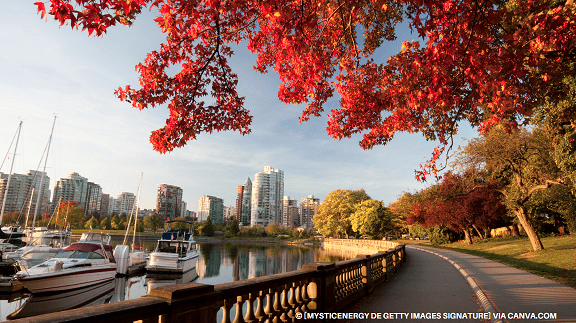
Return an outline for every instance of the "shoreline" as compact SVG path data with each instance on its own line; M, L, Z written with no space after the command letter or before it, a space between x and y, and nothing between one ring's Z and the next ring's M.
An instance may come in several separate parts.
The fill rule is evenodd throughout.
M264 245L277 244L297 246L305 246L307 247L320 246L322 245L321 241L297 240L279 240L249 239L216 237L194 236L195 242L206 243L220 243L243 244L260 244ZM154 236L145 235L137 237L139 241L154 242L158 240L160 236ZM110 234L112 241L121 241L124 239L124 235L116 234ZM81 234L73 234L71 237L72 241L80 239Z

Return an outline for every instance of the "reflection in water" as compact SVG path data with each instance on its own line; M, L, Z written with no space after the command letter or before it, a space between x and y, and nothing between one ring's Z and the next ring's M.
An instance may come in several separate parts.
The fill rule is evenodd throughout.
M346 259L354 258L355 254L349 254L327 253L323 250L316 248L299 247L280 245L259 245L253 246L247 245L225 244L201 244L201 250L202 256L198 262L198 274L200 278L198 282L203 282L211 284L215 284L241 280L275 274L297 270L307 263L318 262L337 262ZM228 268L231 267L231 277L226 277L227 273L221 273L222 268ZM213 277L219 279L209 279Z
M103 304L110 302L114 293L115 287L114 279L107 282L75 290L62 293L46 295L31 295L21 307L13 313L7 316L7 319L17 319L37 315L62 311L71 309Z
M198 279L197 269L195 268L183 274L150 274L146 275L146 279L147 293L154 288L164 286L178 284L182 283L193 282Z
M200 244L201 252L196 269L179 276L165 276L153 275L124 278L117 278L110 282L60 294L52 294L48 296L23 294L17 297L6 296L0 302L0 322L6 318L17 318L45 313L74 308L138 298L147 294L150 289L162 286L190 282L194 282L213 285L301 269L304 264L314 262L335 262L354 257L355 255L340 255L328 254L318 248L309 248L280 245L204 244Z

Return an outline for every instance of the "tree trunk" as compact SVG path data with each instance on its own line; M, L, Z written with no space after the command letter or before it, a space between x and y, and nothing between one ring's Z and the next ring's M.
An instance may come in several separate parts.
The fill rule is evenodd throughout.
M491 236L491 232L490 228L483 228L484 233L484 237L486 238L490 238Z
M467 243L468 245L473 244L473 242L468 228L464 230L465 236L465 240Z
M542 250L544 249L543 245L537 233L527 216L525 206L518 206L515 212L524 230L528 236L529 240L530 240L533 251Z
M513 237L517 237L521 235L520 234L518 228L516 224L512 224L509 228L511 232L511 234Z
M486 238L484 236L475 225L471 226L473 227L481 239L482 239Z

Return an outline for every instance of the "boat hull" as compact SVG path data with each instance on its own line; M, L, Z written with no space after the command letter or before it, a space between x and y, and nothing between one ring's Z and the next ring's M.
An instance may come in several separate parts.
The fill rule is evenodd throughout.
M160 252L154 252L150 254L148 264L146 268L147 272L151 273L182 274L186 273L196 268L197 261L199 256L199 252L191 252L185 257L180 258L177 254Z
M44 293L65 291L89 286L105 282L114 279L116 274L116 263L112 264L97 266L90 266L82 269L76 268L69 270L64 269L59 271L54 271L30 276L16 277L20 281L26 289L33 293Z
M112 280L100 284L55 294L43 295L33 295L17 310L6 318L10 319L15 319L50 313L72 309L108 303L114 294L115 284Z

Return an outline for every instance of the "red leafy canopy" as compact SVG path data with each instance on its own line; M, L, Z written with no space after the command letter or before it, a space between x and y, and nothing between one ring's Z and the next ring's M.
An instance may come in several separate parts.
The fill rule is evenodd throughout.
M488 228L495 224L506 212L506 208L501 201L501 193L490 189L490 183L480 183L471 188L470 174L462 175L457 175L449 172L444 175L442 180L437 187L437 194L425 199L413 205L412 212L407 219L408 224L420 223L422 226L429 227L439 225L443 225L457 232L461 232L469 229L474 226L481 228Z
M257 70L264 72L271 68L278 73L282 82L278 94L280 101L306 105L300 120L320 115L327 100L339 91L341 106L330 111L327 133L338 140L362 132L361 146L366 149L389 142L397 131L420 132L428 139L439 140L442 147L434 152L431 161L415 174L421 179L436 172L436 162L456 132L460 121L467 121L483 130L505 117L520 122L530 117L534 108L550 98L560 98L566 89L561 79L575 72L569 67L575 55L575 7L572 0L558 6L557 1L383 0L342 1L338 0L275 0L269 1L237 0L225 1L203 0L51 0L49 13L63 24L67 22L97 35L105 33L107 27L119 23L129 24L145 6L158 8L159 16L155 20L166 35L166 42L135 68L140 74L140 88L136 90L129 86L116 90L117 96L141 109L167 103L171 113L164 127L153 132L151 141L157 151L166 152L183 145L201 132L236 130L244 134L250 133L251 114L243 107L243 98L236 93L237 78L226 61L233 54L229 45L246 40L250 50L258 53ZM405 42L400 52L382 65L372 59L373 52L386 40L394 39L394 26L409 16L411 27L426 43ZM165 72L170 66L179 66L180 72L172 77ZM208 105L203 98L209 95L216 101ZM43 3L37 3L39 12L45 12Z
M79 207L79 203L78 201L74 201L70 200L72 201L65 201L60 203L58 209L59 214L60 212L64 213L69 212L70 209Z

